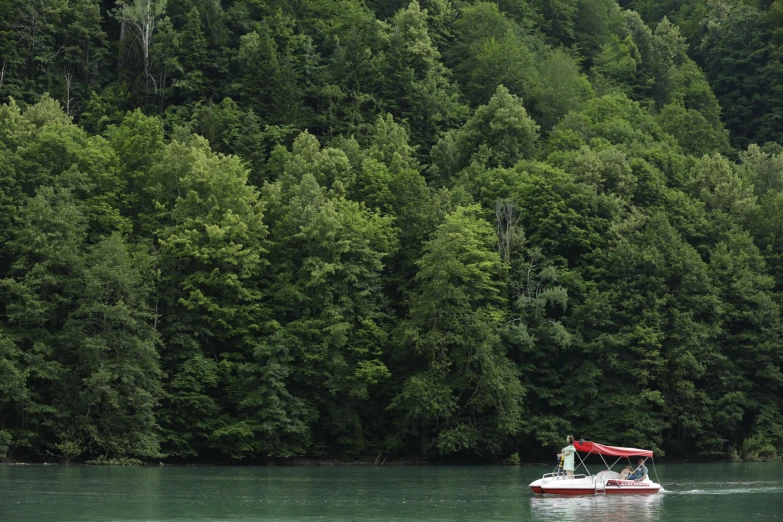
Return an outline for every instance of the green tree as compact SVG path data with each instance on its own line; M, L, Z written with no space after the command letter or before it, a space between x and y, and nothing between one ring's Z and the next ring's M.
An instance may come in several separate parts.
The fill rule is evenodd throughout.
M147 235L153 232L149 229L142 231L145 218L153 214L154 202L147 191L150 185L150 173L158 155L164 147L164 133L162 123L157 117L145 115L138 109L125 117L117 128L112 130L110 142L119 159L125 179L124 191L126 195L125 204L126 215L134 221L134 231Z
M520 99L501 85L488 104L478 108L463 127L451 131L444 136L432 150L432 174L443 185L454 175L474 161L490 166L510 167L519 160L534 155L539 126L528 114Z
M753 217L751 229L755 240L761 249L770 272L776 279L775 291L779 292L783 287L783 257L780 249L783 244L781 240L782 234L780 217L783 211L783 194L776 191L769 191L759 198L759 204Z
M391 217L384 217L342 196L343 181L325 169L339 165L335 148L318 151L318 145L310 135L304 134L297 140L285 166L285 173L278 182L265 187L263 196L268 208L272 246L270 251L269 302L274 305L274 331L268 341L260 342L254 362L246 367L249 378L245 403L252 413L259 434L268 433L259 442L262 451L271 455L290 455L306 452L361 452L373 447L379 434L360 421L368 418L380 423L372 394L373 386L390 375L384 361L386 355L388 315L381 290L382 261L396 249ZM259 411L260 404L274 404L286 411L276 419L272 411ZM263 388L255 391L253 383L263 384ZM274 374L266 367L271 364L276 368Z
M746 223L755 212L756 208L756 198L753 194L753 187L745 185L733 165L725 158L721 156L704 156L693 168L689 182L688 187L694 197L699 199L705 203L708 210L720 211L733 217L741 223Z
M462 119L465 112L464 107L459 101L457 88L449 79L447 70L440 61L440 54L430 38L425 11L421 9L418 2L414 0L405 8L397 12L383 28L380 36L384 52L378 57L379 81L380 85L378 89L384 100L393 101L387 108L397 119L406 122L413 142L418 146L430 147L436 140L438 130L452 125Z
M573 337L560 320L565 314L568 304L568 290L559 283L564 273L542 255L541 249L527 244L522 226L522 211L512 198L495 200L495 213L497 248L505 274L507 296L511 306L507 313L510 317L501 330L502 339L509 352L509 357L519 370L523 385L527 391L525 406L526 422L517 440L535 439L544 446L557 443L562 437L552 432L554 425L566 430L571 427L564 417L573 401L570 396L584 393L584 388L594 386L593 377L597 370L590 361L580 361L570 352Z
M636 80L638 68L641 63L641 57L637 46L630 35L622 39L613 34L610 39L602 45L600 53L595 57L592 72L594 76L594 82L599 90L619 89L629 95L636 86Z
M542 129L549 130L564 116L571 111L577 111L581 109L584 102L593 96L592 88L586 76L581 73L577 62L564 49L557 49L548 53L546 57L539 62L536 82L531 94L532 115L540 125Z
M752 185L754 189L754 193L759 197L764 195L771 191L778 193L783 192L783 155L779 154L770 154L764 151L758 145L751 145L746 152L740 152L740 158L742 162L740 173L747 185Z
M603 45L610 41L622 24L622 14L616 3L610 0L600 0L596 1L580 0L574 26L574 34L576 42L585 60L585 65L588 69L592 66L593 60L601 51Z
M670 103L662 109L658 120L663 130L675 137L685 152L698 156L723 152L727 152L729 148L728 139L728 133L721 127L717 129L699 112L693 109L687 109L679 103Z
M163 370L169 375L166 398L160 416L167 452L180 455L193 454L213 445L230 454L238 454L245 442L224 430L235 423L237 419L230 415L234 407L237 370L252 352L254 336L264 331L264 322L267 317L257 279L266 263L264 242L267 230L263 220L263 208L256 190L247 184L248 171L237 157L213 154L204 138L194 137L189 146L175 141L166 146L150 171L150 187L156 199L157 238L160 254L159 327L167 348L162 355Z
M173 87L179 92L180 102L202 98L208 91L209 84L205 74L208 68L208 44L199 10L194 6L187 14L184 25L179 33L180 46L177 62L181 69L180 73L173 83Z
M646 447L661 448L665 438L669 452L682 451L711 428L710 397L700 382L710 371L715 355L716 324L719 306L706 266L695 249L683 241L663 215L657 214L643 221L598 257L591 269L591 277L596 283L595 289L576 312L580 323L585 326L582 349L603 369L602 383L596 388L595 398L578 412L587 430L608 440L623 440Z
M117 157L107 141L99 136L91 136L71 122L58 103L45 95L38 103L29 106L22 114L14 103L6 108L5 113L9 126L6 133L3 160L11 176L6 178L6 194L20 204L24 197L33 196L41 187L59 187L71 189L77 197L76 200L89 223L89 232L94 237L102 234L107 235L118 229L125 229L127 224L119 212L122 185Z
M283 42L282 48L276 40L274 30L268 23L264 23L255 31L242 36L237 58L243 75L242 82L238 87L244 102L249 104L261 117L275 124L286 124L301 125L305 116L303 109L305 93L302 84L298 52L303 43L301 38L294 34L282 23L283 28L277 28L283 33L280 38Z
M418 436L423 452L445 454L460 453L497 454L502 451L506 438L517 433L522 427L522 401L525 391L501 341L499 330L502 325L504 297L499 279L500 259L494 248L496 238L490 224L476 216L478 207L459 208L447 216L425 248L424 254L417 264L416 289L411 298L409 315L396 334L400 348L409 360L408 365L417 368L408 376L391 404L392 409L399 412L401 435Z
M559 43L568 47L575 42L575 32L576 20L579 13L579 0L531 0L530 4L541 12L544 21L542 29L553 43Z
M3 326L8 335L4 340L5 367L11 374L17 373L16 400L4 403L5 419L17 446L26 447L37 454L56 451L55 445L62 434L61 428L74 419L75 410L71 409L59 411L56 404L64 389L70 394L76 393L79 388L63 387L60 381L68 375L71 351L62 349L67 340L62 332L71 310L79 296L80 275L83 271L83 255L86 232L85 220L70 191L44 187L21 207L15 221L6 251L14 260L7 275L0 283L3 299ZM15 352L21 354L25 368L20 376L12 367ZM14 413L9 416L9 405Z
M730 231L726 240L716 245L710 256L710 270L722 303L720 353L711 383L714 400L714 434L698 443L703 453L725 455L742 449L744 458L775 457L778 453L775 448L782 433L783 426L777 416L770 416L765 420L769 410L780 404L779 390L783 384L783 376L780 372L781 363L779 311L772 294L774 279L767 275L764 260L748 232ZM741 430L749 433L745 445L737 435Z
M627 157L618 147L601 144L597 139L594 147L583 146L579 151L556 153L551 154L548 158L549 162L572 174L576 181L594 186L599 193L620 197L629 200L637 190L637 178Z
M716 5L709 11L706 35L701 42L700 50L704 57L704 70L724 112L724 121L732 133L733 145L743 149L753 142L782 141L777 123L781 114L780 99L775 93L779 91L783 81L783 71L774 63L779 51L774 48L769 26L758 9L750 5L741 3L734 6L727 4Z
M474 106L487 103L499 85L504 85L516 96L525 96L533 86L535 76L534 57L530 49L531 42L520 27L500 11L496 3L478 2L462 9L459 17L455 24L455 41L445 50L447 63L451 66L467 97Z
M144 459L160 457L157 423L154 412L161 390L156 345L157 333L153 327L155 318L147 303L150 289L148 274L141 272L143 268L149 269L148 262L132 256L128 246L119 235L114 234L90 248L83 256L83 271L79 276L80 287L67 321L63 326L63 346L69 354L68 371L58 383L59 392L53 401L58 413L57 435L61 440L57 448L66 456L66 450L76 447L106 459Z
M59 46L57 62L55 66L58 70L52 71L52 77L48 82L61 101L67 115L74 116L82 112L86 107L91 91L100 88L101 83L107 81L107 67L109 59L109 44L102 25L101 8L98 2L90 0L69 0L67 7L64 11L60 27L55 38Z
M0 93L5 101L12 97L29 102L38 99L62 73L59 69L57 42L61 26L68 10L68 2L64 0L49 2L38 0L13 0L2 3L4 29L2 35L3 57L0 66L2 77L0 84Z

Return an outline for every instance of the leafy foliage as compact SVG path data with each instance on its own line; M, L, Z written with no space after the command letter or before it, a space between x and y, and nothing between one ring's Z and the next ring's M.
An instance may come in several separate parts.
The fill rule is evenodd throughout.
M673 457L775 459L783 442L783 348L780 343L783 270L782 3L711 0L503 0L497 1L209 0L0 0L0 460L57 458L64 462L131 464L160 459L207 462L246 459L410 457L486 461L540 459L568 433L619 445L647 446Z

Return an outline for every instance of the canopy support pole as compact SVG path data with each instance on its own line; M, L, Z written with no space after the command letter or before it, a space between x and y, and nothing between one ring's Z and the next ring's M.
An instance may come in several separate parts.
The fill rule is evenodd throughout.
M592 476L592 475L589 471L584 461L579 454L579 453L580 452L576 451L574 452L579 459L581 464L580 465L584 466L585 469L588 475Z
M617 464L618 461L622 459L622 457L618 457L616 461L614 462L609 469L611 470L611 467L612 467Z
M599 453L600 457L601 455L602 460L607 467L607 469L611 471L612 466L613 466L623 457L618 457L618 458L611 466L607 463L602 454Z
M654 472L656 476L656 481L659 485L660 483L660 481L657 474L657 470L656 470L654 462L654 458L651 458L651 460L654 470Z

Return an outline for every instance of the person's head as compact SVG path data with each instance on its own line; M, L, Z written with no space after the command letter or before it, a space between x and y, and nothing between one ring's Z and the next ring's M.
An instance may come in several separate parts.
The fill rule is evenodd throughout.
M631 470L631 466L627 466L623 469L630 471Z
M640 458L638 461L639 466L640 465L644 464L645 461L643 461L645 460Z
M574 437L572 435L568 435L567 438L567 443L569 444L573 444L574 440Z

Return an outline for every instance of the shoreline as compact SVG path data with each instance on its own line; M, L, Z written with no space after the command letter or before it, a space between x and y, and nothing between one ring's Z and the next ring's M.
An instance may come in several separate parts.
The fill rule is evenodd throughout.
M0 462L0 466L65 466L88 467L196 467L200 466L211 467L223 466L228 467L379 467L446 467L450 466L463 467L473 466L480 467L513 467L532 466L551 467L551 463L543 462L516 463L480 463L436 462L416 460L394 460L378 463L368 460L362 460L312 459L302 458L289 460L245 463L241 462L200 462L172 463L160 461L156 462L145 462L134 464L114 463L110 462L102 463L75 462L70 463L50 462L31 462L27 461L13 462ZM694 460L687 459L657 461L658 465L673 464L687 464L768 463L783 462L782 458L769 460Z

